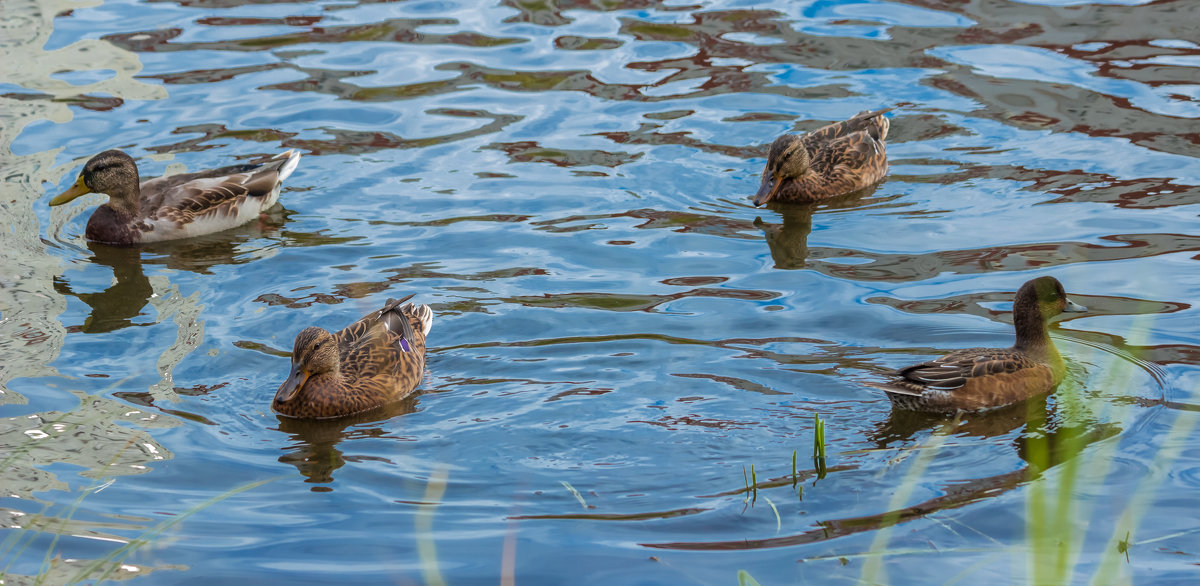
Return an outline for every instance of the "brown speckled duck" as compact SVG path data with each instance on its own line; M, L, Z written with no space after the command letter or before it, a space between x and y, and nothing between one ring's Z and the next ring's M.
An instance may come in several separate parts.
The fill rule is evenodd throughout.
M845 121L835 123L802 135L786 134L777 138L770 147L760 186L754 198L754 206L760 206L769 201L798 202L810 202L850 193L869 186L883 178L888 169L885 142L890 124L884 114L892 109L865 111Z
M309 327L300 332L295 339L290 373L275 395L271 407L279 414L295 418L323 419L347 416L373 409L405 397L419 384L424 370L426 336L431 329L433 316L430 306L408 303L411 295L400 300L389 299L383 308L366 316L334 334L318 327Z
M130 156L118 150L107 150L93 157L86 163L72 188L50 200L50 206L62 205L91 192L107 194L110 200L95 210L87 223L85 234L89 240L111 244L126 245L186 238L225 230L249 222L277 202L282 182L295 170L301 156L299 152L288 150L261 164L246 164L150 179L140 183L137 166Z
M959 350L933 360L906 367L892 373L893 378L884 384L867 383L886 392L894 407L922 411L948 412L977 410L1003 406L1047 393L1060 383L1065 373L1065 367L1047 332L1045 320L1062 312L1083 312L1087 309L1068 300L1061 283L1052 277L1044 276L1025 283L1016 293L1013 306L1013 317L1017 340L1010 349L974 348Z

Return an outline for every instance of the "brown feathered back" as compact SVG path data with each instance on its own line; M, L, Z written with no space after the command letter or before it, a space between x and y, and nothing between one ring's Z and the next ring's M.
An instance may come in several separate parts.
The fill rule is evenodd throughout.
M294 347L291 372L276 394L271 407L280 414L300 418L334 418L360 413L403 398L419 385L425 365L425 338L432 325L432 310L427 306L408 303L411 296L402 299L390 299L383 307L333 334L312 326L298 334Z

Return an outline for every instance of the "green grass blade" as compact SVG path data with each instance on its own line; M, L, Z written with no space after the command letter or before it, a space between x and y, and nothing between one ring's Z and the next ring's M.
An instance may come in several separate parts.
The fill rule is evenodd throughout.
M781 518L778 510L774 503L768 497L764 495L765 500L771 508L774 513L777 522L777 526L776 533L778 534L781 530Z
M560 481L561 484L569 491L585 510L589 507L588 506L585 500L579 492L572 485L565 481Z
M797 463L797 450L793 450L792 457L792 487L796 488L798 480Z
M880 528L876 530L870 550L870 554L884 554L897 518L912 493L945 440L957 425L958 417L953 420L946 423L936 430L917 453L915 460L911 463L903 481L899 484L890 501L888 507L892 514L882 522ZM875 584L887 582L882 575L882 555L873 555L864 563L860 580L862 583Z
M747 571L743 570L739 570L737 574L739 586L761 586L759 582L754 579Z
M433 586L445 586L446 582L440 572L436 545L433 535L433 515L444 495L449 474L448 467L441 463L430 476L423 501L427 503L420 507L414 521L414 526L417 536L418 554L422 564L422 571L426 584Z

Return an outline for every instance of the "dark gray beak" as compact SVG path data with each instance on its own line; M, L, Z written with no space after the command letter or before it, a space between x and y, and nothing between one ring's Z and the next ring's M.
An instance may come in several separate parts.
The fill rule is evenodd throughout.
M298 391L308 379L308 373L304 371L300 364L293 362L291 370L288 377L279 388L274 398L274 403L285 403L293 398Z
M756 207L761 206L772 199L778 190L782 182L778 175L774 175L770 178L763 181L754 198L753 202Z

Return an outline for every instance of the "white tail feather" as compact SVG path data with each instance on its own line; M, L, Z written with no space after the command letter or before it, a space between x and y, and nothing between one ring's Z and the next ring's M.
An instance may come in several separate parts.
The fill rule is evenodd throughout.
M272 158L275 159L286 157L289 159L279 168L279 182L287 179L294 171L297 168L301 155L296 149L290 149Z
M422 304L416 308L415 314L421 322L423 331L423 335L427 336L432 328L433 318L433 313L430 307L427 305Z

